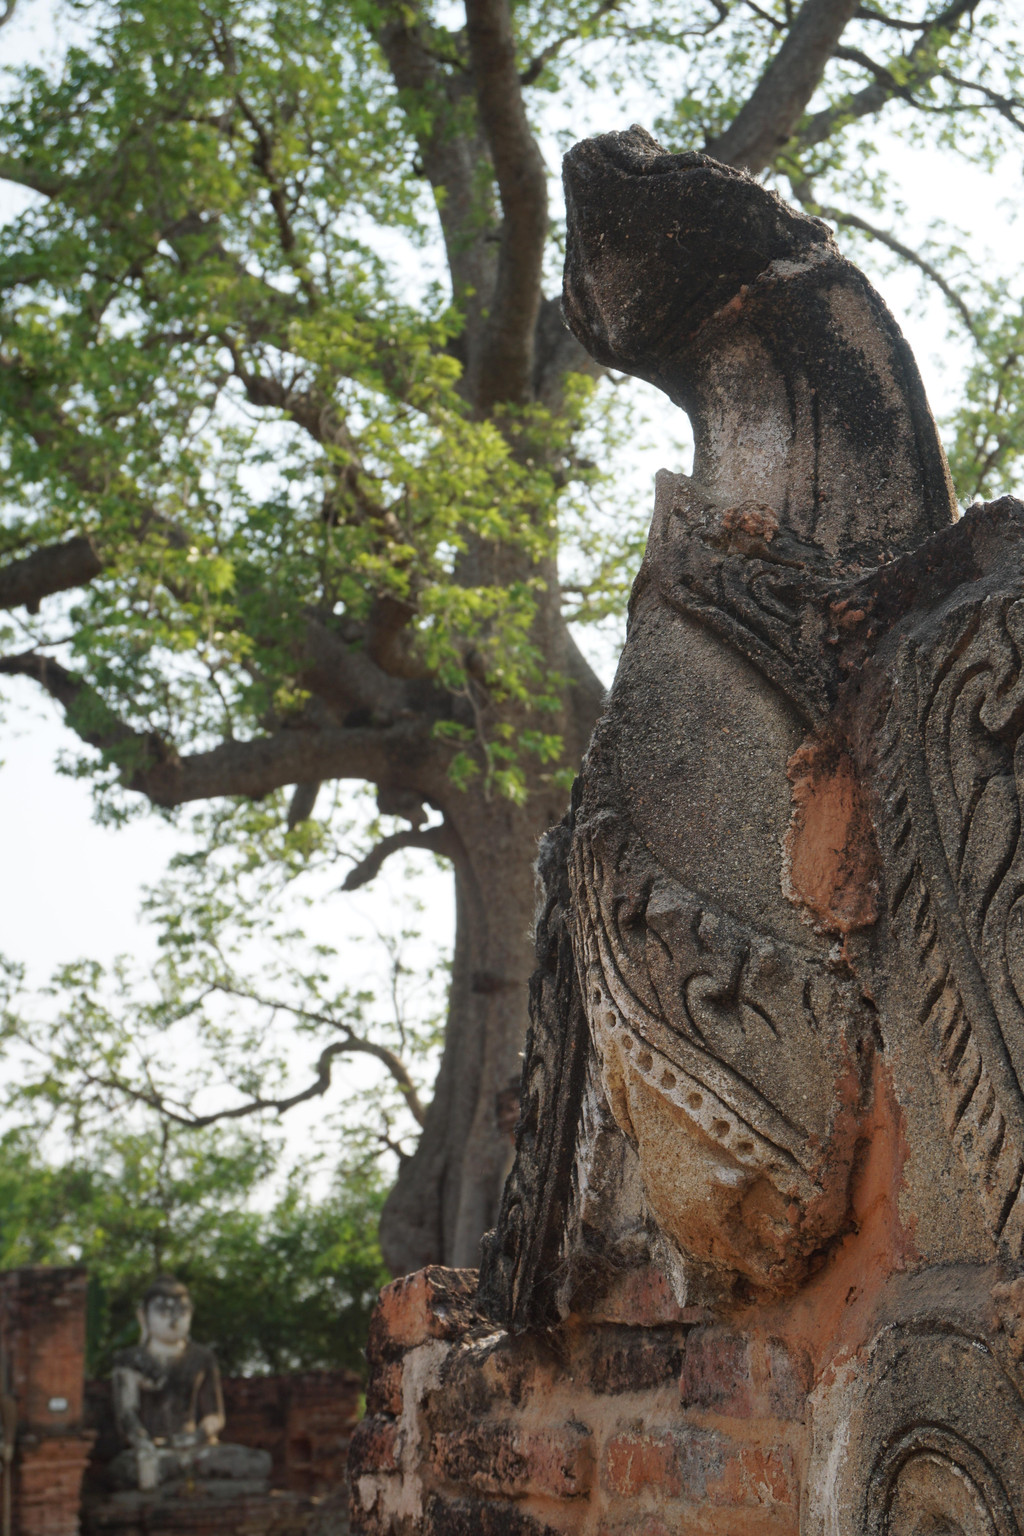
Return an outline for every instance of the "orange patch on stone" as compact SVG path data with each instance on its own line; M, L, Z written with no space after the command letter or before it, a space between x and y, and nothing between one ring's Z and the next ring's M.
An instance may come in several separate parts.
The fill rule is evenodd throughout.
M746 502L726 509L721 515L720 523L723 532L727 534L741 533L750 537L763 539L765 543L770 543L778 531L779 525L778 516L772 508L757 502Z
M811 737L795 752L786 767L792 787L793 814L784 842L783 888L787 898L804 909L817 930L845 935L873 924L877 918L878 856L866 795L849 752L828 740Z
M830 1251L823 1266L797 1294L757 1313L749 1311L735 1320L738 1327L758 1326L782 1339L794 1358L805 1352L814 1363L814 1377L861 1347L874 1324L878 1300L891 1276L915 1265L919 1259L912 1222L905 1222L899 1210L903 1171L908 1151L901 1112L886 1064L879 1055L873 1063L871 1107L861 1126L859 1155L850 1181L850 1230Z

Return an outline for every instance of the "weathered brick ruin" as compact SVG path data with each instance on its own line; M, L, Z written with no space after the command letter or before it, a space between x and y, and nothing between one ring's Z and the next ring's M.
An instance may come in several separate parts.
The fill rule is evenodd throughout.
M744 1333L716 1325L709 1313L678 1307L660 1274L638 1272L592 1313L572 1317L554 1336L537 1331L516 1337L495 1328L475 1310L476 1271L427 1270L386 1289L371 1344L374 1383L352 1465L355 1500L383 1498L368 1520L364 1508L353 1528L457 1536L535 1536L546 1531L600 1531L603 1536L674 1536L682 1530L728 1536L798 1531L799 1467L807 1459L803 1406L809 1381L809 1360L766 1332Z
M699 155L671 156L639 129L582 142L567 157L566 319L598 361L653 381L690 415L697 444L692 478L663 472L619 671L563 822L541 847L543 889L516 1159L480 1272L426 1270L385 1290L373 1328L369 1413L352 1447L353 1531L383 1536L1020 1536L1024 1529L1024 877L1020 798L1024 759L1024 506L1010 498L958 515L945 461L912 356L885 306L819 222L797 214L752 180Z
M14 1536L77 1536L82 1481L94 1438L84 1422L85 1305L87 1277L83 1269L31 1267L0 1273L0 1359L4 1368L0 1389L11 1401L17 1412L16 1450L12 1466L11 1511Z

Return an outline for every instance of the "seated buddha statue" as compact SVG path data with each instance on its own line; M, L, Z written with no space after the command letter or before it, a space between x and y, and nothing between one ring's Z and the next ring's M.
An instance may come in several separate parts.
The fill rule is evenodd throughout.
M118 1433L123 1447L109 1468L115 1486L150 1491L170 1482L230 1479L267 1487L272 1463L268 1452L219 1441L225 1418L219 1372L214 1352L191 1341L192 1302L186 1286L171 1276L160 1276L148 1288L137 1311L141 1334L139 1344L116 1353L112 1378L113 1406Z

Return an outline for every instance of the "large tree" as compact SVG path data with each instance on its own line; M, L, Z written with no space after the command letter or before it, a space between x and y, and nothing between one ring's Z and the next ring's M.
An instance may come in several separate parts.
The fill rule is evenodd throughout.
M602 689L569 626L603 611L623 584L622 553L587 516L605 389L560 318L551 178L559 125L613 127L616 88L643 79L670 148L706 148L912 263L944 292L977 357L954 440L965 494L1011 474L1021 445L1019 313L979 283L965 295L935 249L920 250L887 221L877 135L892 129L927 153L997 154L1023 126L1018 46L996 0L870 4L842 0L464 0L93 0L74 9L88 36L53 72L22 70L0 126L0 175L36 195L6 231L1 261L0 405L4 482L0 607L8 612L0 673L27 680L58 703L117 814L127 797L167 810L206 801L262 801L288 790L287 817L299 837L325 781L366 781L394 827L356 881L398 847L425 847L452 862L458 923L445 1045L433 1101L384 1215L384 1250L392 1266L475 1262L479 1237L494 1217L508 1149L496 1106L515 1078L525 1029L536 839L562 813L568 781L601 707Z

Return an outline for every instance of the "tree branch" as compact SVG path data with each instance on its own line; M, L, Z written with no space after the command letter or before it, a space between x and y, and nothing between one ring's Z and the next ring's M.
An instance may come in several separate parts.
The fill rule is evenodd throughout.
M96 692L80 677L52 658L32 651L0 658L0 675L27 677L36 682L64 711L66 722L82 741L126 764L125 773L140 774L164 772L176 762L174 751L156 732L139 732L121 721Z
M309 781L354 778L387 783L394 779L396 760L411 777L419 772L431 781L444 781L444 751L431 739L429 719L411 715L379 727L288 729L245 741L225 741L208 751L182 756L159 733L137 731L118 718L86 682L50 658L32 652L0 659L0 675L30 677L64 708L67 723L84 742L106 753L120 769L122 785L166 810L202 799L241 796L257 800L277 789Z
M82 1079L91 1086L115 1092L152 1109L165 1119L192 1129L200 1129L225 1121L241 1119L262 1112L270 1111L281 1115L300 1104L324 1095L331 1086L333 1062L341 1054L366 1054L380 1061L394 1079L418 1125L422 1128L425 1120L425 1110L414 1083L397 1054L386 1047L345 1030L341 1039L331 1042L319 1055L313 1081L303 1089L282 1098L268 1098L257 1094L239 1105L201 1115L179 1109L158 1090L141 1088L120 1078L83 1071ZM225 985L216 985L210 989L254 1002L262 1006L290 1013L309 1021L337 1027L337 1023L327 1016L277 1003Z
M866 6L860 6L855 13L855 19L871 22L887 26L893 29L912 32L920 32L927 29L930 24L929 20L913 21L890 16Z
M885 246L903 259L914 265L937 286L951 306L956 310L970 333L978 340L978 335L974 317L963 299L932 263L887 231L871 224L860 216L831 207L814 204L810 208L815 214L839 225L858 229Z
M362 887L374 879L387 859L393 854L406 848L423 849L442 856L454 857L454 841L447 825L442 825L424 830L414 829L404 830L381 838L364 858L349 871L341 887L343 891L350 892Z
M583 24L567 31L556 38L531 59L529 63L520 74L520 83L525 87L532 85L539 77L547 65L554 60L566 45L577 40L590 31L600 18L621 6L624 0L601 0Z
M526 402L530 396L535 326L540 305L543 254L548 230L547 171L528 122L516 60L515 38L507 0L466 0L467 34L478 109L495 170L503 216L495 287L486 324L474 395L478 409L484 411L500 400Z
M369 1055L384 1065L402 1093L413 1116L420 1128L424 1125L426 1112L410 1074L397 1053L385 1046L360 1036L345 1027L341 1040L332 1042L319 1057L316 1081L300 1093L279 1101L270 1101L264 1105L253 1104L253 1110L257 1107L277 1108L280 1102L280 1113L323 1092L330 1086L330 1066L338 1054L352 1053ZM338 1022L329 1015L265 998L257 994L221 984L215 988L227 995L235 996L275 1011L288 1013L307 1022L338 1029Z
M896 72L886 71L891 83L877 76L869 85L810 117L793 138L797 149L809 148L830 138L846 124L877 112L896 95L906 97L916 85L924 84L940 72L935 56L935 49L959 28L965 18L974 12L981 0L955 0L926 25L912 47L901 57L904 67L899 73L901 83L897 83Z
M1024 131L1024 123L1016 114L1024 109L1024 102L1021 98L1007 97L980 83L966 80L945 70L938 70L939 77L960 89L975 92L982 96L985 103L996 111L1020 131Z
M287 816L287 829L292 831L303 822L311 818L314 812L321 784L317 779L295 785Z
M494 244L487 239L494 225L494 209L479 177L479 164L486 154L485 147L465 117L472 85L460 58L460 40L448 34L443 56L461 61L445 70L418 0L388 0L380 7L384 18L376 36L397 87L408 103L420 109L412 114L423 171L434 191L455 300L466 317L466 362L474 355L483 316L493 288L496 264ZM452 122L464 122L462 131L452 132Z
M37 612L41 601L44 597L85 584L100 574L103 564L90 538L79 535L61 543L45 546L0 568L0 609L7 610L23 605L32 613Z
M319 294L307 264L302 258L290 213L285 187L275 169L275 146L273 138L241 93L237 93L235 99L242 114L255 135L252 157L253 163L265 180L278 229L280 247L312 309L318 305Z
M858 0L804 0L788 33L744 106L723 134L708 143L708 153L720 160L756 175L768 167L791 136L819 82L841 36L857 10Z

